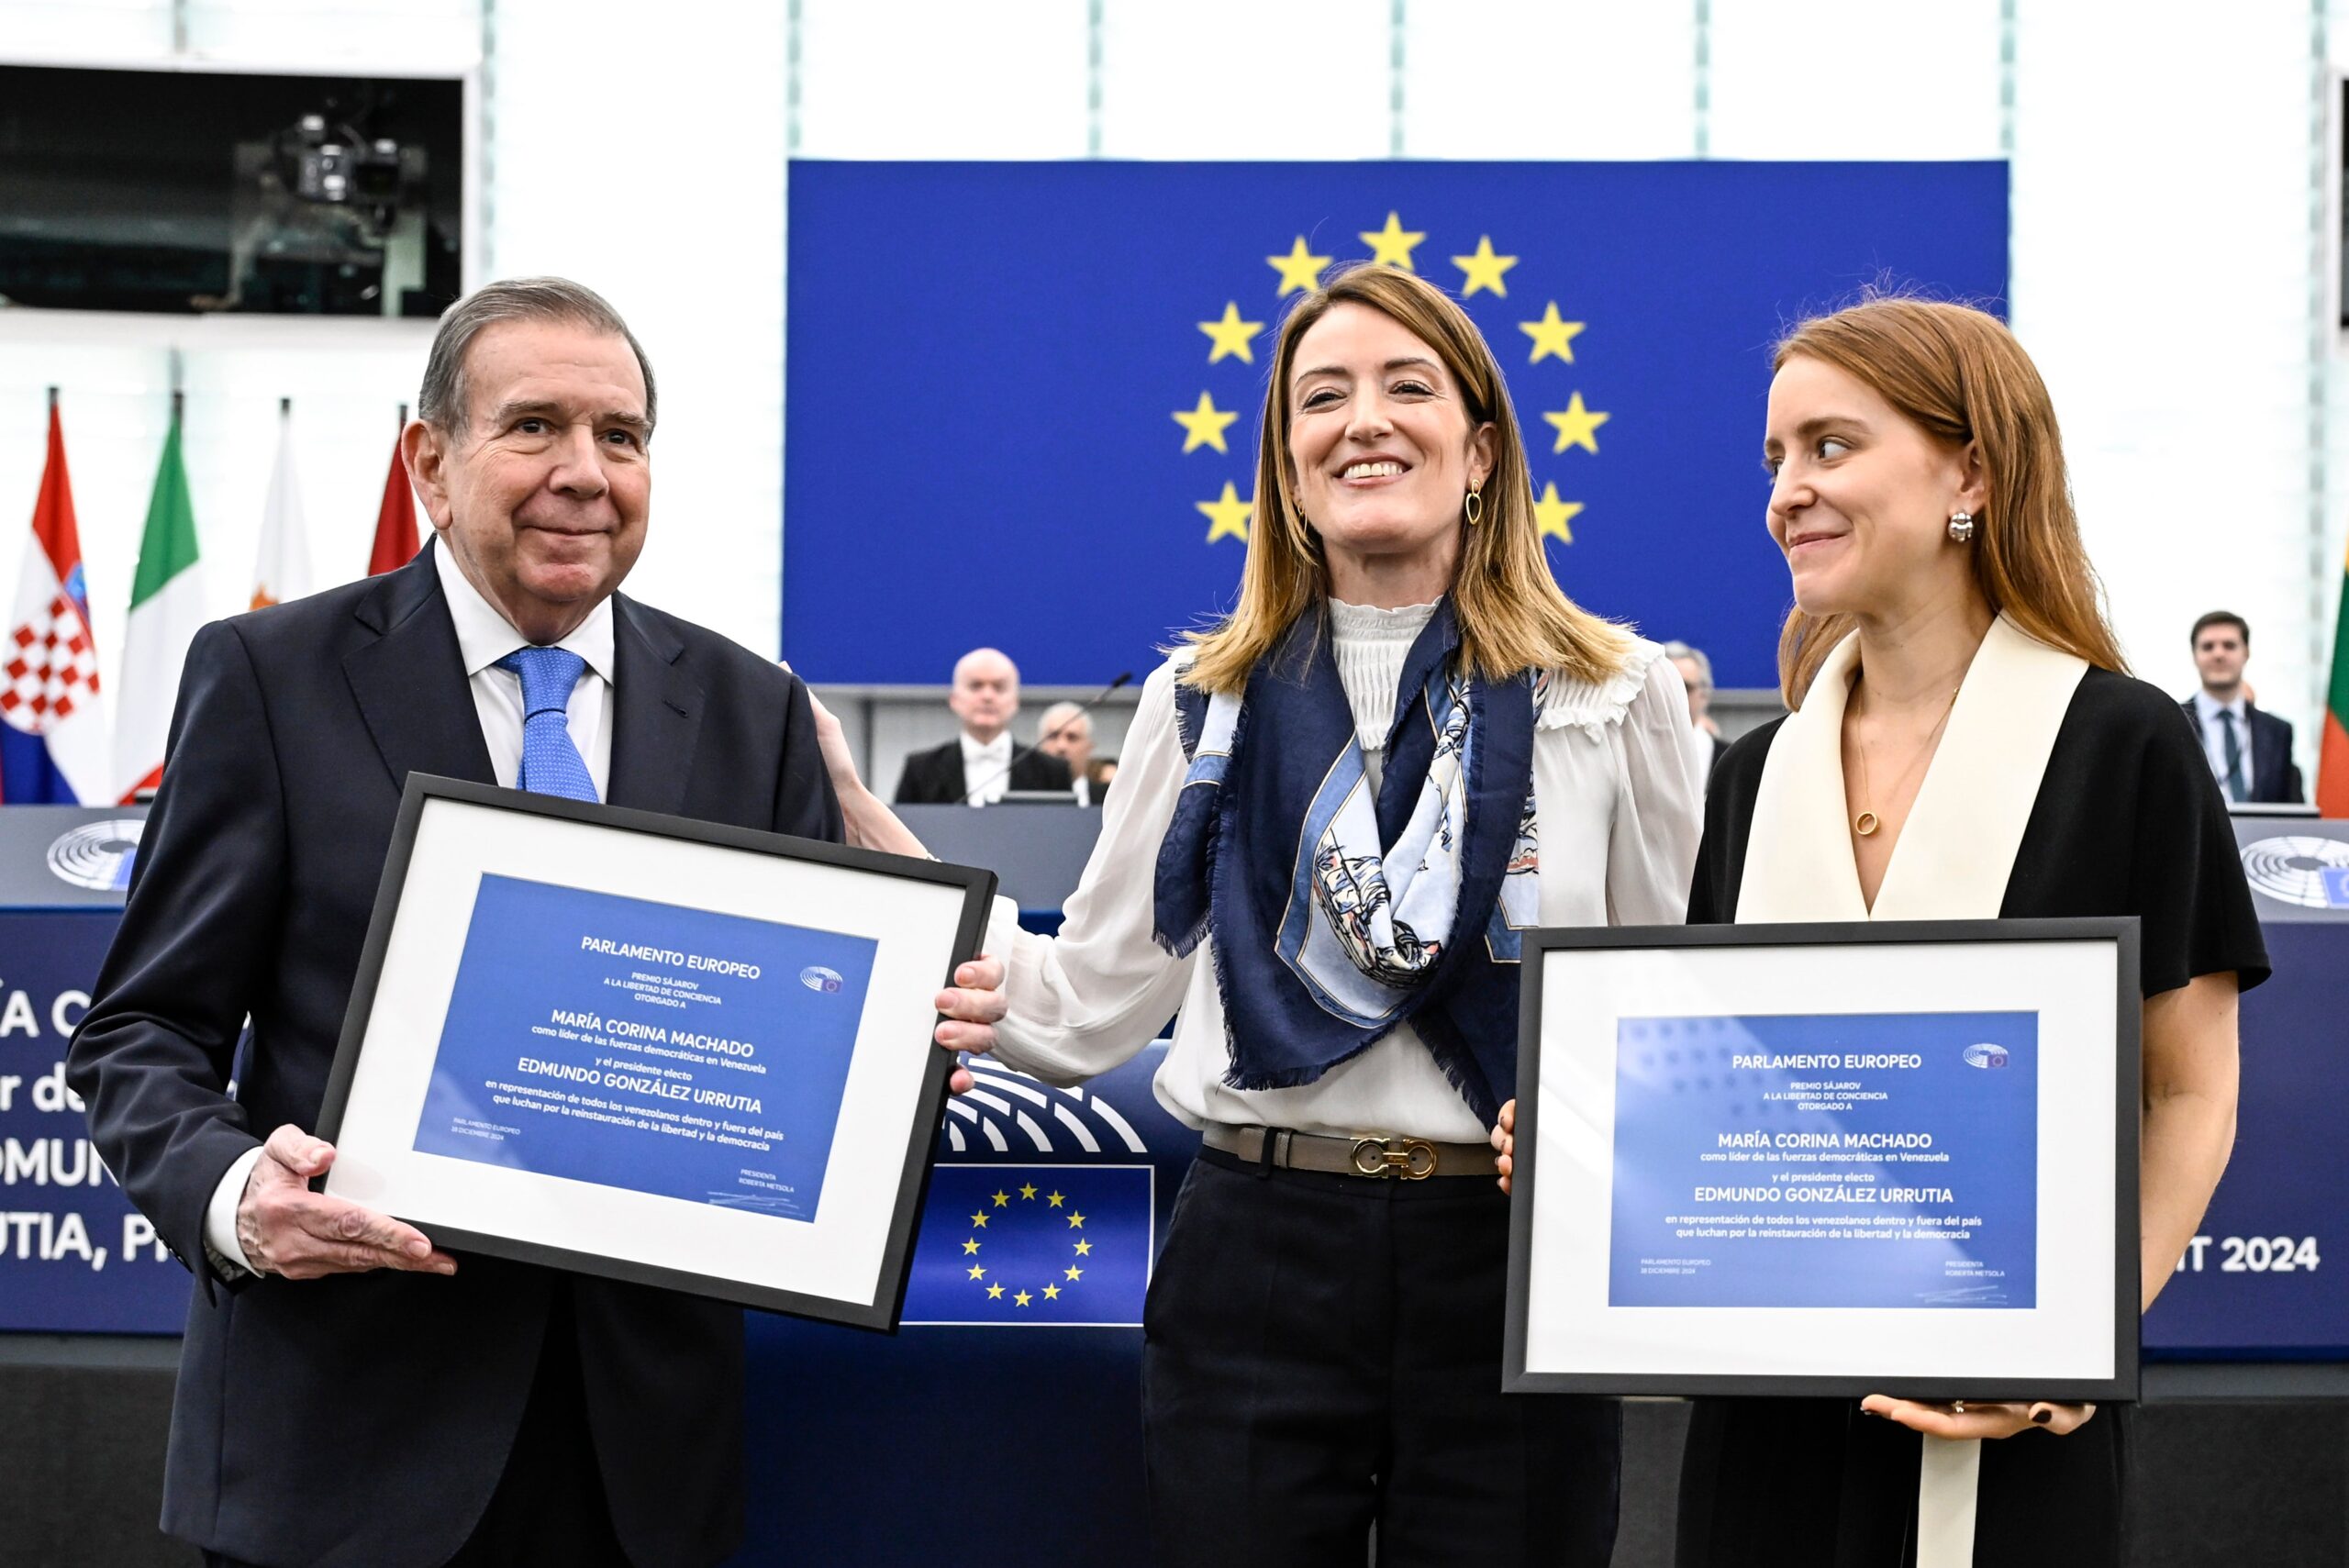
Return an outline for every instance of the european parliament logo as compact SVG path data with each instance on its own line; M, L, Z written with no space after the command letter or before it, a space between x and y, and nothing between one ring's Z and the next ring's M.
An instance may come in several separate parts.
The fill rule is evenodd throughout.
M1155 1172L1131 1123L1092 1088L1057 1088L985 1062L973 1062L974 1089L950 1100L901 1320L907 1325L956 1326L1139 1327L1154 1250Z

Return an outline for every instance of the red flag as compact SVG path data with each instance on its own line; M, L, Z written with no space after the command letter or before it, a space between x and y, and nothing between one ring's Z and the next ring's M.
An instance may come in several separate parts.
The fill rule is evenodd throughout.
M382 499L367 571L370 576L395 571L409 563L420 548L412 492L401 455L399 442L395 439ZM404 434L407 411L401 409L401 426Z

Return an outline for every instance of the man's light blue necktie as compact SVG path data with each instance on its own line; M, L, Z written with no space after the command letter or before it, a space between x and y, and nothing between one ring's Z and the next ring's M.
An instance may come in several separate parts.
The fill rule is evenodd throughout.
M573 687L587 666L581 655L559 647L526 646L496 662L498 667L514 672L520 680L525 715L522 759L517 784L520 789L592 802L599 799L590 772L567 727L567 706Z
M2242 767L2242 751L2235 726L2235 716L2232 709L2221 707L2217 712L2222 727L2223 759L2226 771L2224 782L2227 794L2231 801L2241 802L2246 798L2247 791Z

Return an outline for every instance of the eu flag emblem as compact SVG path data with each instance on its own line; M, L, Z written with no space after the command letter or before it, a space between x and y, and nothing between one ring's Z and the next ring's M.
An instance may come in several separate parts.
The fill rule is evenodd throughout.
M1147 1165L941 1164L935 1167L901 1321L927 1325L1043 1325L1058 1327L1140 1327L1152 1251L1153 1170Z
M1764 525L1767 493L1759 461L1772 344L1793 323L1883 278L1956 297L1996 301L2005 291L2008 195L2004 163L1609 162L794 162L790 166L784 654L817 682L939 682L971 647L999 643L1031 681L1093 687L1231 604L1254 513L1259 417L1283 317L1354 260L1412 271L1453 293L1499 358L1526 438L1536 525L1553 572L1586 607L1709 644L1722 685L1771 685L1787 570ZM875 615L874 584L924 587L919 615Z

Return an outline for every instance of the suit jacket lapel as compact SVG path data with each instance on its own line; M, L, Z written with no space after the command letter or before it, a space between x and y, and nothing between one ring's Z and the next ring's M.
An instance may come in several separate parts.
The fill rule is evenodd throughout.
M704 706L702 690L682 661L685 645L629 599L615 595L615 727L607 795L610 804L673 815L682 813Z
M492 784L495 778L467 682L452 620L440 590L432 554L436 545L429 542L407 566L379 579L379 590L360 601L353 616L380 635L346 656L343 668L356 702L395 789L403 789L409 772L420 772Z
M944 773L949 791L948 804L967 804L969 784L964 757L961 741L959 738L946 749Z

